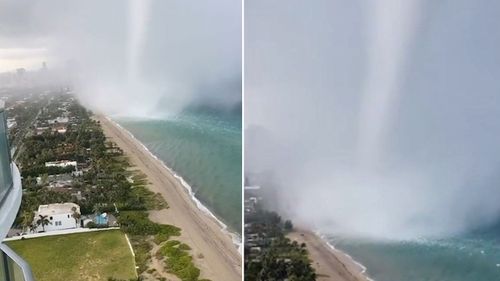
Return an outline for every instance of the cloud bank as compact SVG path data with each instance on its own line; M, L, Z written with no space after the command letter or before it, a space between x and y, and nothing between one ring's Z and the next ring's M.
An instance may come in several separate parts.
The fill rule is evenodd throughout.
M83 102L97 110L116 115L151 117L174 113L193 103L206 103L224 107L241 102L241 90L233 85L241 85L241 5L238 1L222 0L207 2L189 1L140 1L136 0L122 1L93 1L71 2L59 0L51 1L21 1L0 1L0 49L43 49L47 51L39 58L47 61L49 67L69 76Z

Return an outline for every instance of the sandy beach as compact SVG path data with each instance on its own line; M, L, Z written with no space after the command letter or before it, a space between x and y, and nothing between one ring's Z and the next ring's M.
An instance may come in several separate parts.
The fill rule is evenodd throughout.
M148 187L154 192L161 193L169 205L168 209L150 212L150 219L156 222L175 225L182 229L182 235L178 238L192 247L194 263L201 269L201 278L207 278L212 280L227 281L241 280L241 262L242 258L229 235L221 231L221 227L216 220L199 210L189 195L187 191L168 169L158 160L153 157L139 142L118 126L103 116L95 116L100 122L107 137L121 147L130 159L131 163L146 174L150 183Z
M287 235L291 240L295 240L299 243L306 243L310 258L318 276L316 280L321 281L368 281L369 279L362 273L363 269L342 252L331 248L322 239L312 232L306 230L296 229L295 231Z

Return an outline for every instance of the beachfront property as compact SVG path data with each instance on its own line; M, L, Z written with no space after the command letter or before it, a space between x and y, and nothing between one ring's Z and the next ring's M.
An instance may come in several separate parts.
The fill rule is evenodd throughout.
M37 135L41 135L50 129L48 126L39 126L34 129L34 134Z
M65 134L67 132L67 128L66 125L57 125L53 127L53 131L58 133L61 134Z
M97 227L104 227L108 226L111 227L118 226L117 218L113 215L105 212L102 213L98 212L97 213L90 215L82 216L81 221L81 226L91 228L90 225L93 224Z
M7 128L10 129L15 128L13 127L17 126L17 123L15 119L16 118L11 118L7 119Z
M19 170L11 158L7 135L7 125L6 121L3 101L0 101L0 239L3 240L7 235L11 226L15 220L16 216L21 204L22 193L21 178ZM31 269L28 263L22 259L19 255L3 242L0 245L0 280L11 281L23 280L24 281L33 281L34 279Z
M72 174L66 173L65 174L47 175L46 178L45 178L41 176L36 177L36 181L37 185L42 186L47 186L52 189L57 188L68 188L72 187L73 183L73 178Z
M106 153L112 155L123 155L123 151L119 146L114 143L110 142L112 143L106 143L105 148L106 146Z
M52 119L48 119L40 118L35 122L34 131L34 135L41 135L47 132L55 133L64 134L68 131L69 126L76 121L73 117L72 121L69 117L67 117L68 113L66 107L58 109L64 110L63 116L59 116Z
M69 122L69 118L67 117L58 117L54 119L51 119L47 120L47 121L49 125L60 124L65 124Z
M260 262L260 255L262 251L262 248L267 247L271 242L272 237L268 237L266 234L262 233L262 230L257 223L252 222L244 224L245 238L244 244L245 248L245 259L249 262ZM244 206L245 216L249 217L256 214L258 212L259 202L258 192L260 191L260 187L256 188L252 186L244 186L244 193L245 197L244 202Z
M37 225L36 232L47 232L68 229L76 228L80 227L80 206L74 203L55 203L57 204L40 205L37 212L35 212L33 222Z
M57 161L45 162L45 166L48 167L56 167L65 168L71 166L75 167L75 170L77 166L77 162L75 161L63 160L59 160L61 161Z
M257 205L260 200L260 199L254 196L252 196L247 199L244 200L244 205L245 213L254 213L256 210Z

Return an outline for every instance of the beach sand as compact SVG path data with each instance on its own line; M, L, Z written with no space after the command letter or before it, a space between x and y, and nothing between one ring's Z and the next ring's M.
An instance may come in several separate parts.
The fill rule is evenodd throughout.
M150 183L148 187L155 193L161 193L169 205L168 209L150 212L150 219L155 222L174 225L182 229L182 234L178 239L188 244L192 249L194 263L201 269L201 278L222 281L232 281L241 280L241 262L242 258L229 235L221 231L221 227L215 219L198 209L196 205L190 197L187 191L168 169L164 166L160 160L154 158L140 143L124 130L103 116L95 116L100 122L106 136L124 150L125 154L130 158L131 163L146 174Z
M329 245L318 236L312 232L300 229L296 229L295 231L287 235L287 237L300 243L305 243L309 252L309 256L312 261L312 265L315 269L318 276L316 280L321 281L366 281L370 280L363 274L363 268L356 263L341 251L332 249Z

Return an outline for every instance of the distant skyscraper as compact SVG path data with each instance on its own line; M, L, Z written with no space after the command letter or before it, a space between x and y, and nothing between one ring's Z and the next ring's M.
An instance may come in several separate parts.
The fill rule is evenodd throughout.
M17 71L16 72L19 77L23 77L26 71L24 68L19 68L15 70Z

